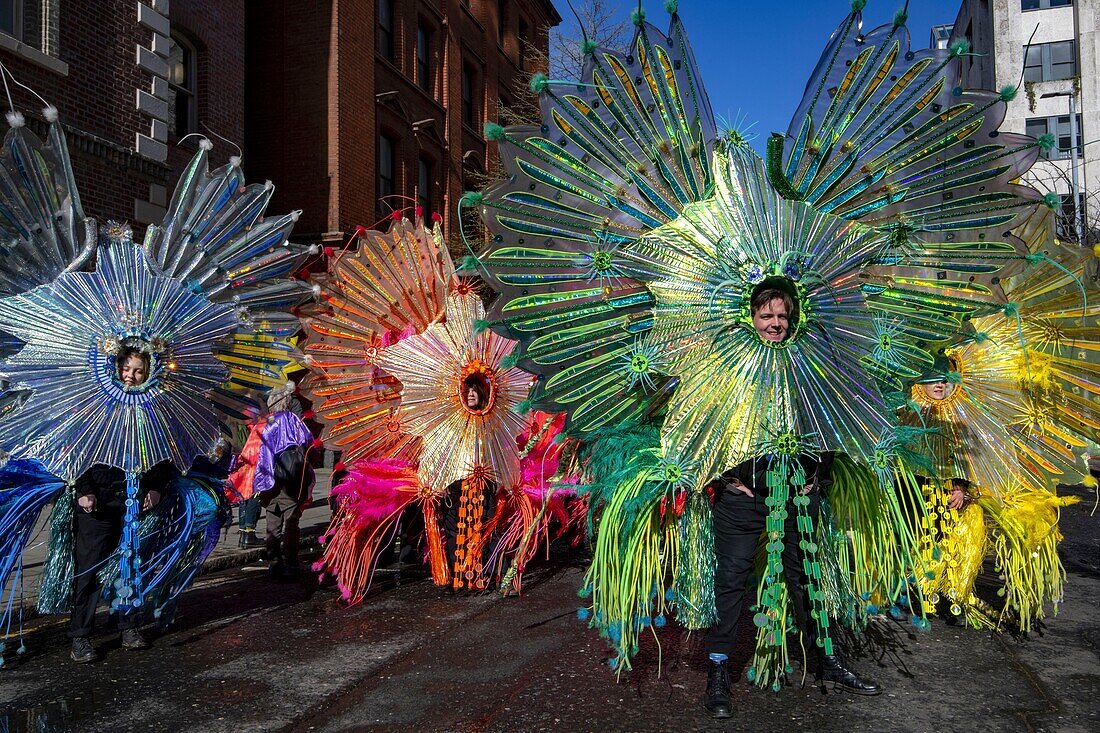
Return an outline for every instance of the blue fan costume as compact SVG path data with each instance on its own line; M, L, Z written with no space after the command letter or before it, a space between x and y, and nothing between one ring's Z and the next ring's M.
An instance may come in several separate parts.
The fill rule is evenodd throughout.
M9 459L0 473L0 662L8 640L20 638L24 584L22 558L43 510L52 503L49 546L38 595L39 613L73 612L72 635L88 635L99 596L131 627L140 614L168 622L177 599L215 545L227 513L224 496L226 467L214 465L234 424L259 416L267 390L285 383L284 372L298 357L289 339L299 328L291 310L311 294L307 284L291 279L309 250L286 241L299 212L264 218L273 185L246 185L237 157L218 169L209 170L210 141L203 140L180 180L161 226L151 226L139 247L127 225L113 223L101 228L84 214L55 108L42 113L51 124L44 143L12 112L0 157L0 236L7 245L0 266L0 453ZM124 375L123 363L137 353L146 366L139 382ZM144 498L155 489L161 500L143 512ZM80 495L97 500L77 509Z

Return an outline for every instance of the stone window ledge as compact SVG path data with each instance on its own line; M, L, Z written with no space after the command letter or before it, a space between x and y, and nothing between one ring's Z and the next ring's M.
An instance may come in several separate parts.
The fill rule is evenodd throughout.
M33 47L20 41L5 33L0 32L0 49L5 49L37 65L62 76L68 76L68 64Z

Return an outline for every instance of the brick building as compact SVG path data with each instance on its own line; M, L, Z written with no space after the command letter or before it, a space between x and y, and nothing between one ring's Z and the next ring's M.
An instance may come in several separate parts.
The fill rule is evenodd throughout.
M411 215L418 204L426 211L443 214L447 231L454 231L457 200L490 167L492 151L483 134L484 121L497 119L498 104L511 102L513 93L535 70L531 48L546 56L549 29L562 20L549 0L316 0L306 3L286 0L247 3L246 159L253 174L283 183L272 204L275 209L304 208L296 229L297 239L338 242L358 225L371 226L397 208Z
M0 59L20 83L29 86L57 109L64 128L85 213L102 221L110 218L142 224L159 221L178 174L197 148L196 137L179 142L189 133L209 130L239 143L244 135L244 0L12 0L0 4ZM41 102L24 89L12 86L15 107L26 115L27 125L41 136L45 129ZM215 138L214 164L224 163L235 150Z

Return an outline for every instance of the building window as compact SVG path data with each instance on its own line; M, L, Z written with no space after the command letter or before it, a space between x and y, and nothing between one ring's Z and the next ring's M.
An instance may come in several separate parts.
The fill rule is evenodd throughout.
M1072 5L1072 0L1021 0L1021 10L1025 11L1060 7Z
M22 20L23 4L22 0L0 0L0 31L17 39L22 40L23 34L23 24Z
M416 79L419 87L430 94L432 90L431 57L431 31L423 25L418 25L417 32L416 59Z
M431 195L432 191L432 162L422 157L418 161L417 205L422 209L423 217L427 220L430 216L433 210L433 204Z
M504 48L506 35L507 4L507 0L499 0L498 5L498 41L501 48Z
M386 214L394 208L393 202L386 198L394 195L396 188L396 140L387 133L381 132L378 139L377 194L380 210Z
M1042 154L1044 158L1057 160L1071 158L1073 146L1069 115L1026 119L1025 133L1037 138L1046 134L1055 135L1056 147L1048 152ZM1076 147L1077 157L1083 157L1083 147L1081 143L1083 135L1081 116L1079 113L1076 117L1077 129L1077 143Z
M395 54L394 7L393 0L378 0L377 7L377 35L376 39L377 51L381 56L391 62L395 62Z
M1053 43L1037 44L1024 47L1024 80L1031 82L1048 81L1074 78L1077 74L1075 47L1073 41L1062 41Z
M197 56L196 46L180 33L173 31L171 36L168 57L168 101L170 116L168 122L169 139L178 139L198 131L197 104L197 74L196 70Z
M58 57L60 6L61 0L0 0L0 32L17 40L29 47L51 56Z
M465 64L462 70L461 84L462 122L472 128L477 129L479 122L479 112L480 100L477 85L477 74L472 66Z

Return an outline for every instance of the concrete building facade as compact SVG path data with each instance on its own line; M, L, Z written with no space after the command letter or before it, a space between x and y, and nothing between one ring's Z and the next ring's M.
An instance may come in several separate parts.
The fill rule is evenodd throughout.
M456 206L460 196L490 168L494 151L483 135L483 123L496 120L499 103L509 104L516 88L534 71L531 48L546 56L549 29L561 20L550 0L319 0L270 0L247 3L247 53L246 155L252 171L285 184L275 192L274 209L303 208L296 230L297 239L333 244L345 240L357 226L381 226L391 212L441 214L446 232L457 233Z
M1010 103L1002 129L1034 135L1053 134L1057 146L1029 175L1033 183L1045 191L1055 191L1063 197L1063 213L1059 222L1060 236L1076 242L1075 208L1070 194L1074 161L1082 200L1082 217L1085 244L1100 241L1100 143L1087 144L1100 137L1100 0L964 0L955 19L952 38L969 40L973 54L965 58L964 81L968 86L998 90L1010 85L1020 87L1016 98ZM1076 140L1071 133L1070 104L1076 113Z
M191 132L216 133L232 141L242 141L244 129L244 0L14 0L0 4L0 59L17 81L31 89L59 110L85 212L101 221L116 219L140 225L159 221L180 171L196 150L197 137L187 137ZM14 107L25 114L28 127L44 135L43 103L27 89L12 85ZM236 151L215 139L214 163L221 164Z

